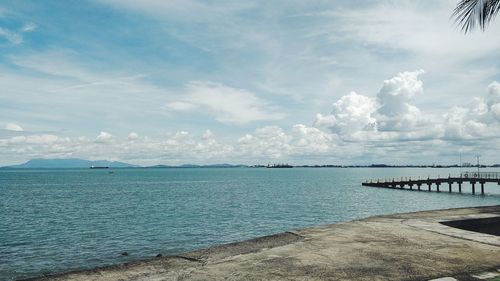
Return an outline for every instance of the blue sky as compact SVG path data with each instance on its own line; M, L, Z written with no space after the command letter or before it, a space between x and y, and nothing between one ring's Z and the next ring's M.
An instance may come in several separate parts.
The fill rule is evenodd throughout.
M253 164L283 161L299 164L324 163L457 163L459 151L472 162L474 154L481 154L485 163L499 163L500 159L489 151L500 148L500 71L500 22L495 22L486 31L463 35L449 18L457 1L224 1L96 0L92 1L0 1L0 164L18 163L31 158L62 158L73 157L120 160L141 164L215 163L220 162Z

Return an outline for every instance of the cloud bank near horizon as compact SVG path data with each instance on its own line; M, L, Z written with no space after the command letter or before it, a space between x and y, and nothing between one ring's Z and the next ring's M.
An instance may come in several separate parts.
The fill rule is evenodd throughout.
M271 125L260 127L235 139L219 138L210 130L196 134L180 131L159 136L143 136L131 131L127 136L119 136L103 131L94 137L69 137L62 134L29 132L24 130L19 124L7 123L4 130L16 135L0 138L0 152L12 159L25 160L32 158L58 158L81 157L91 159L106 159L127 161L143 165L160 164L206 163L228 162L246 164L259 164L271 162L289 162L299 164L317 164L336 163L355 164L370 163L427 164L440 159L452 157L452 164L459 153L470 157L482 151L494 151L500 148L500 84L492 81L484 95L473 98L467 106L454 106L439 114L428 112L417 107L414 103L424 92L424 85L420 77L424 70L402 72L384 81L378 93L372 96L351 92L334 102L330 113L324 114L318 113L312 125L296 124L288 128ZM234 90L220 85L199 83L195 87L210 87L209 95L220 95L217 102L223 102L225 92ZM195 94L189 94L195 107L181 107L175 110L189 111L203 104ZM485 153L482 158L491 163L497 159ZM249 106L251 114L254 100L250 99ZM242 95L250 95L243 91Z

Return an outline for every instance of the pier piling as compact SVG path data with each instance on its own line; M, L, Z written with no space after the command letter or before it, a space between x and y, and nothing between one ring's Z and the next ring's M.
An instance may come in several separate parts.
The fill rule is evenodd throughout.
M421 185L428 185L427 191L432 191L432 185L436 184L436 192L440 192L440 184L448 184L448 191L449 193L453 192L453 184L458 183L458 192L462 194L462 184L465 182L470 183L472 194L476 194L476 183L480 183L481 195L485 195L485 189L484 187L485 183L496 183L500 185L500 172L464 172L458 177L453 177L450 175L444 178L433 178L427 177L427 179L421 179L419 178L414 180L410 177L401 177L401 180L391 179L393 180L377 180L376 182L372 180L363 182L362 185L367 186L381 187L399 189L414 190L414 185L416 185L418 191L421 191ZM410 188L405 188L406 184Z

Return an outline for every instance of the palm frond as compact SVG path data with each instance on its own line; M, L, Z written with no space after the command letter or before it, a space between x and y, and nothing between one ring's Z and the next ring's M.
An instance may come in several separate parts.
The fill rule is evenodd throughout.
M500 10L500 0L461 0L457 5L451 17L455 17L455 21L465 33L471 32L473 30L478 27L483 31L487 26L495 17Z

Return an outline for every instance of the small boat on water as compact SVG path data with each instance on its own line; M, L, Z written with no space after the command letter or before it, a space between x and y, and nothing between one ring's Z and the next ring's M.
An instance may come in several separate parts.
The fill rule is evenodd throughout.
M90 165L90 169L107 169L110 167L108 166L96 166L92 165L91 167Z

